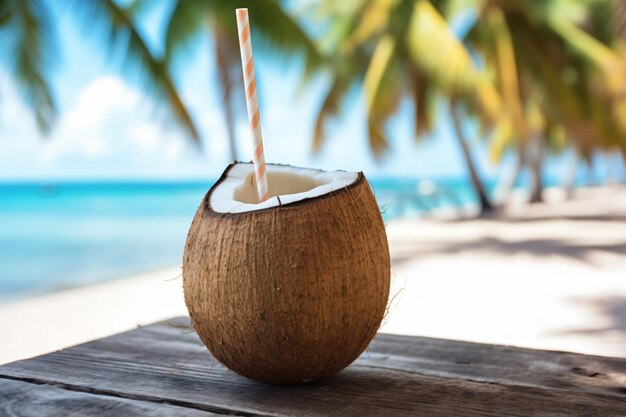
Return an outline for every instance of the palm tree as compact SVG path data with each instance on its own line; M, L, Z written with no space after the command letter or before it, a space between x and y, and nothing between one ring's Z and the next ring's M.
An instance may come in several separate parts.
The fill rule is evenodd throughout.
M237 3L221 0L177 0L167 24L165 41L167 62L171 65L178 54L194 36L204 31L212 36L215 60L218 76L218 84L223 102L224 116L230 148L230 155L232 160L238 159L234 126L235 117L234 100L243 98L242 89L243 84L238 42L238 34L234 11ZM239 2L248 7L254 34L255 52L289 53L302 52L306 60L305 78L319 63L320 57L314 44L294 19L284 10L279 1L271 0L257 0L253 2ZM139 9L151 5L148 0L139 0L132 6Z
M331 2L325 4L324 13L331 11L330 37L324 40L329 46L329 55L335 57L331 83L318 114L313 141L314 149L319 149L325 136L324 125L329 117L337 115L341 103L354 85L362 83L365 95L369 144L375 155L380 155L389 146L385 124L396 113L402 98L411 99L415 110L414 114L415 136L419 138L432 130L436 103L445 99L449 104L457 141L479 201L481 214L493 209L476 168L464 129L465 116L477 117L484 128L499 119L499 96L484 74L475 66L469 53L447 24L440 12L428 0L401 0L394 2L382 0L363 0L355 3L352 9L342 3L333 11Z
M518 155L518 170L528 164L533 174L531 190L531 202L541 201L541 170L544 148L563 149L562 141L557 138L565 134L578 152L588 159L594 149L620 146L624 149L624 134L619 132L619 118L613 117L605 109L615 108L615 98L619 97L626 81L626 68L622 59L606 45L612 41L603 16L609 16L614 2L598 0L576 0L566 3L555 0L515 2L500 0L466 0L465 7L474 7L479 12L476 21L466 40L467 44L480 53L490 71L495 74L496 84L503 98L503 110L508 113L511 124L502 128L492 144L492 156L497 160L506 147L514 142Z
M55 58L61 55L57 38L57 17L46 0L0 0L0 40L2 57L8 65L8 69L24 101L32 108L40 130L45 133L49 132L58 113L58 109L51 81L50 73L56 63ZM166 108L170 120L176 122L194 141L199 142L199 136L195 125L177 91L164 61L154 56L143 40L128 12L112 0L90 0L67 3L72 13L85 27L85 33L94 34L101 40L106 40L108 52L124 51L126 58L124 68L139 74L138 80L146 93L153 97Z

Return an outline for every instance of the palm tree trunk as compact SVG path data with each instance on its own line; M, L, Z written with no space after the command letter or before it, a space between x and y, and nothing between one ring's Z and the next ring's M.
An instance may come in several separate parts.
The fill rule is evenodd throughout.
M577 147L573 144L573 158L567 169L564 183L565 193L567 199L572 199L574 195L574 191L575 187L576 179L579 163L579 157Z
M542 177L542 173L544 148L544 142L542 137L535 137L534 143L535 147L535 151L530 165L531 166L532 176L530 203L535 203L544 201L542 196L544 185Z
M518 146L516 164L513 171L511 176L507 180L505 184L502 187L501 203L506 204L514 190L516 182L525 166L525 156L524 158L525 150L524 146L520 143Z
M469 173L472 185L478 197L480 206L480 215L493 211L494 207L490 202L487 196L484 186L479 177L468 145L462 128L460 115L459 115L457 106L453 100L450 104L451 116L458 144L461 148L464 160Z
M236 135L234 125L234 119L232 97L232 92L234 81L230 55L237 46L232 44L229 37L224 33L222 29L217 26L214 30L216 60L219 80L218 84L222 94L222 106L224 113L224 118L229 146L230 154L230 158L232 162L237 161Z

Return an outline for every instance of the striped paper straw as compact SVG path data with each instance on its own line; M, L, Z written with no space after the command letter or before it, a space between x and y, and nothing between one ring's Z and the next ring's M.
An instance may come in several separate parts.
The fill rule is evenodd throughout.
M240 46L244 81L245 87L246 101L254 152L253 157L258 194L260 202L266 201L269 197L263 146L257 95L256 82L254 71L254 63L252 54L251 37L248 13L248 8L236 9L236 12Z

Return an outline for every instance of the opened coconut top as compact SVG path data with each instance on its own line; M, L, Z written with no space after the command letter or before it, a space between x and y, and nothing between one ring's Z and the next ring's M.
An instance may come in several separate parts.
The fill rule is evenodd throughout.
M340 171L329 172L320 170L282 165L266 164L266 172L268 183L269 199L263 202L259 202L254 171L254 165L250 163L235 163L227 169L211 191L209 204L214 212L223 213L241 213L265 209L298 202L304 200L319 197L355 183L359 178L359 173Z

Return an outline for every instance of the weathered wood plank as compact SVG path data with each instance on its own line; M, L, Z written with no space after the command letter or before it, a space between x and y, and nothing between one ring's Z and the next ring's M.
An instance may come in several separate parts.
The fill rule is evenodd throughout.
M76 390L88 389L145 400L192 404L196 408L214 411L272 415L346 415L503 416L553 415L592 416L626 416L624 360L549 352L541 352L467 343L382 335L354 365L331 379L313 384L294 387L276 387L251 381L233 374L212 360L194 334L183 334L181 329L161 323L45 356L0 367L0 374L20 378L30 378L66 384ZM587 370L601 369L607 378L584 376ZM571 371L575 366L585 371Z
M552 388L609 395L617 395L626 399L626 359L582 355L564 352L534 350L511 347L427 338L390 335L381 335L371 345L362 362L385 368L409 370L428 375L476 381L536 387Z
M196 367L182 371L175 375L168 375L155 364L138 366L93 356L40 363L37 371L63 382L75 390L87 389L152 401L159 399L164 401L190 404L199 409L220 410L224 413L239 413L288 416L359 415L393 416L398 415L466 417L464 416L591 416L606 417L626 415L626 404L623 400L613 397L528 387L478 383L459 380L425 376L382 369L355 366L326 381L297 387L276 387L253 382L234 375L218 372L208 373L206 369Z
M366 352L356 361L357 365L394 369L426 375L484 382L562 389L606 395L616 395L626 399L626 359L591 356L560 352L535 350L493 345L436 339L379 334ZM179 353L179 361L193 359L194 363L209 362L213 360L194 333L184 328L190 324L187 318L178 318L164 323L160 323L100 341L107 344L106 350L140 362L145 354L145 344L152 344L152 355L170 359ZM80 348L99 350L100 344L86 344ZM174 371L178 362L169 362Z
M47 385L42 385L0 378L0 416L27 417L63 416L68 417L87 417L91 416L106 417L128 417L132 416L163 417L179 416L184 417L203 417L220 416L218 414L192 409L163 404L78 392Z

